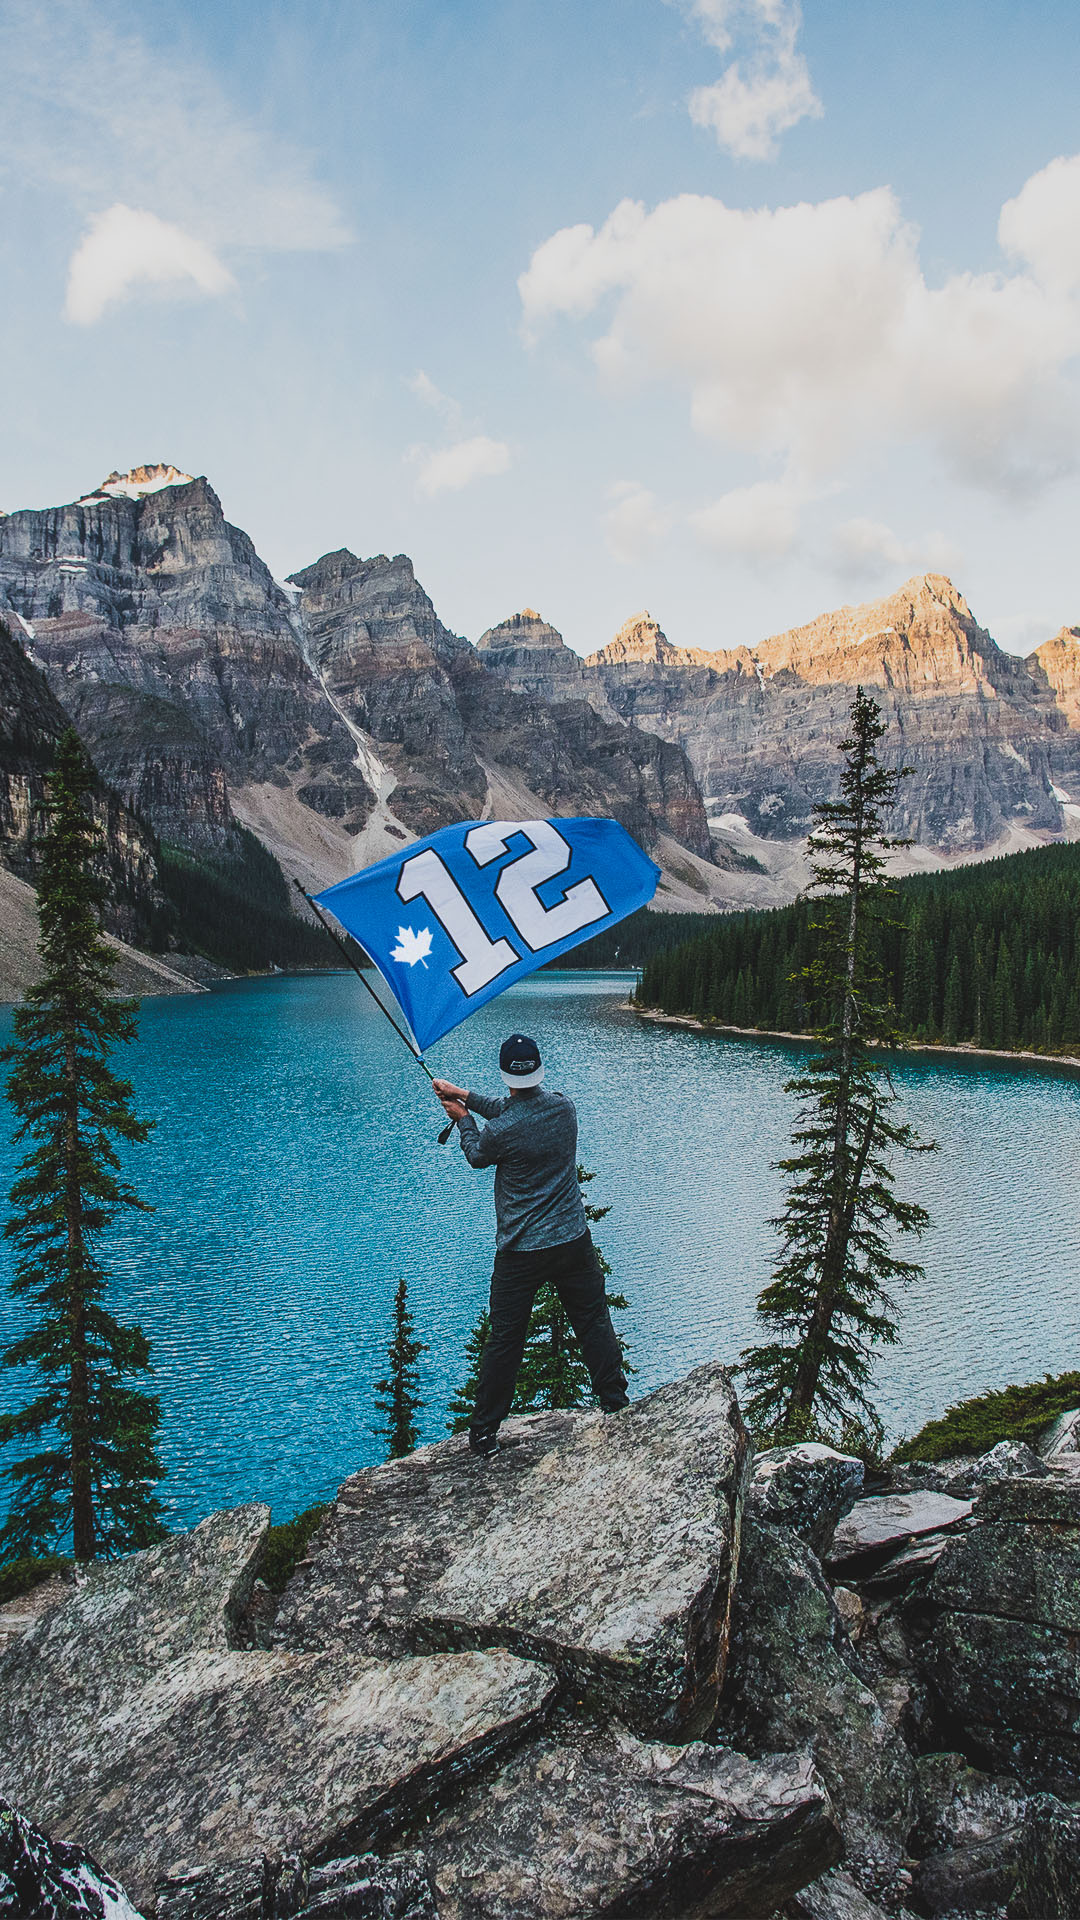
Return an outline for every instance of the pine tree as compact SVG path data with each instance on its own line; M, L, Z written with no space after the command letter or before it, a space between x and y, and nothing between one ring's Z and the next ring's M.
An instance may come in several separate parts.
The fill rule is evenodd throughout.
M418 1363L421 1354L428 1351L427 1345L416 1339L413 1320L408 1308L407 1281L402 1277L397 1283L394 1311L394 1334L387 1351L389 1370L388 1376L376 1383L376 1404L385 1417L383 1423L373 1430L387 1442L387 1458L401 1458L413 1451L418 1441L416 1418L424 1403L420 1395Z
M447 1424L447 1432L459 1433L467 1430L471 1422L483 1352L490 1330L490 1311L485 1307L468 1337L465 1352L467 1367L465 1380L450 1400L448 1410L451 1417Z
M16 1444L22 1456L4 1470L15 1490L8 1520L0 1532L0 1558L40 1554L67 1542L79 1562L143 1547L165 1535L153 1484L163 1473L157 1455L158 1401L129 1383L149 1365L149 1343L139 1326L122 1327L105 1307L106 1277L95 1246L122 1207L150 1211L120 1175L116 1142L143 1142L151 1127L131 1112L132 1087L111 1072L107 1055L136 1032L136 1002L111 997L114 960L99 928L106 887L100 877L101 851L87 804L95 776L75 732L62 738L50 787L48 831L43 841L39 891L41 977L14 1014L14 1039L1 1056L11 1069L6 1089L19 1120L15 1139L33 1142L9 1196L14 1210L4 1230L19 1251L11 1292L30 1307L30 1325L5 1349L3 1365L35 1370L39 1390L26 1407L0 1418L0 1445ZM45 1445L28 1453L26 1444L45 1438Z
M884 832L884 814L893 805L902 773L882 767L875 748L885 729L877 704L859 688L851 708L840 799L819 805L808 845L817 902L808 996L820 1010L816 1052L787 1087L799 1100L792 1156L779 1164L788 1177L787 1207L776 1223L782 1240L779 1263L758 1301L758 1318L772 1338L740 1356L749 1387L748 1422L775 1444L811 1436L876 1448L883 1432L868 1395L873 1345L896 1341L896 1308L887 1288L915 1277L920 1268L891 1254L888 1232L921 1232L928 1220L924 1209L894 1196L889 1149L919 1150L921 1144L911 1128L889 1118L895 1096L869 1044L896 1044L895 1018L882 973L876 934L893 893L884 878L884 854L899 843Z

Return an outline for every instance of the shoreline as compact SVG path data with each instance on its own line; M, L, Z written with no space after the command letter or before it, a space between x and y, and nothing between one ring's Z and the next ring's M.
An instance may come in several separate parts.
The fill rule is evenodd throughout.
M714 1021L703 1021L694 1016L671 1014L657 1008L645 1008L628 1000L625 1007L635 1017L658 1024L675 1026L709 1035L723 1035L756 1040L777 1038L809 1045L813 1043L813 1035L804 1032L738 1027ZM1066 1054L1037 1053L1031 1050L1007 1050L976 1047L969 1043L944 1043L910 1042L898 1051L902 1054L922 1053L960 1058L987 1059L1010 1062L1022 1061L1080 1071L1080 1057Z

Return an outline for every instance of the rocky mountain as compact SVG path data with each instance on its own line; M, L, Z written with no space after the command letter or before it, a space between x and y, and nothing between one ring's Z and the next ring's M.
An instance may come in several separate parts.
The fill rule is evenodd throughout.
M39 844L44 830L45 779L54 762L57 744L69 723L67 715L7 624L0 620L0 861L14 874L32 882L37 869ZM160 881L157 848L152 834L107 785L101 781L94 799L94 811L103 839L105 876L109 887L108 930L126 940L145 942L158 937L168 912Z
M613 813L647 846L672 843L711 870L709 832L700 793L681 748L618 718L580 690L558 703L507 685L481 652L443 626L406 556L361 559L347 551L327 555L283 584L275 582L245 533L228 523L208 481L159 465L111 475L96 491L62 508L17 512L0 519L0 598L109 781L166 842L219 857L237 851L239 825L249 827L306 884L334 879L410 838L461 816Z
M789 839L806 833L814 802L837 791L836 748L855 685L873 689L890 724L884 755L914 769L904 786L899 828L927 847L948 851L988 849L1013 827L1062 832L1062 802L1080 776L1080 644L1070 628L1026 661L1004 653L974 618L963 597L943 575L913 578L895 594L866 605L840 609L758 645L714 652L675 648L648 614L636 617L585 664L596 694L620 716L683 746L701 783L712 820L734 814L765 839Z

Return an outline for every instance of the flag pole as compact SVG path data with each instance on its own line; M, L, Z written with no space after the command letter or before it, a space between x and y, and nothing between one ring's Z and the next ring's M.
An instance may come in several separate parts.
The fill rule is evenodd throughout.
M421 1067L431 1083L435 1079L426 1062L376 993L362 970L322 911L318 904L306 891L298 880L294 880L294 885L317 916L323 926L378 1007L400 1038L412 1057Z

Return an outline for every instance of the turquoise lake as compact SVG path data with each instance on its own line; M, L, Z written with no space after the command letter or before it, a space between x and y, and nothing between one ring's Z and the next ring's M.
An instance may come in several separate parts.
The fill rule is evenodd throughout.
M469 1170L456 1145L436 1145L442 1118L423 1077L350 974L234 982L202 995L144 1001L138 1040L123 1058L142 1115L158 1122L149 1144L128 1153L127 1171L156 1212L124 1220L105 1248L118 1316L142 1323L153 1344L154 1387L162 1399L163 1496L173 1525L245 1499L267 1499L280 1519L332 1491L346 1474L381 1457L372 1391L384 1368L394 1285L403 1273L423 1339L424 1439L443 1436L446 1402L462 1376L462 1345L486 1297L492 1240L491 1173ZM446 1037L428 1056L434 1071L495 1091L497 1043L514 1026L537 1035L553 1083L578 1104L582 1160L596 1175L589 1197L613 1210L594 1231L631 1306L623 1318L638 1395L714 1355L731 1362L752 1335L754 1300L769 1273L782 1183L772 1164L787 1148L793 1105L782 1089L801 1051L793 1044L708 1037L639 1022L626 1008L630 975L563 972L534 976ZM911 1055L896 1074L905 1114L941 1151L904 1163L899 1186L928 1205L933 1222L918 1251L926 1277L903 1296L901 1344L878 1359L878 1400L891 1434L913 1430L961 1396L1080 1365L1080 1080L1059 1068ZM7 1194L17 1157L7 1124L0 1131L0 1192ZM0 1292L0 1346L19 1324L7 1291ZM22 1401L19 1376L1 1371L0 1409Z

